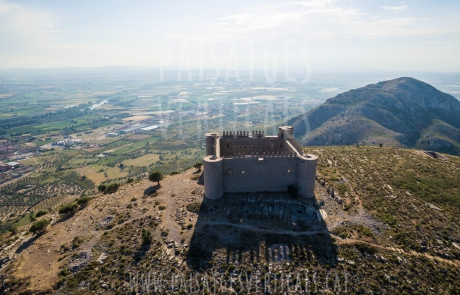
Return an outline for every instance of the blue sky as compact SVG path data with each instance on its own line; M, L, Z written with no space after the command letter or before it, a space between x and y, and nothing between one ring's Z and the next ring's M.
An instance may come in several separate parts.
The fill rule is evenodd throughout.
M292 72L307 67L317 71L411 71L460 72L460 1L338 1L334 0L280 1L60 1L0 1L0 68L30 68L95 67L115 65L130 66L237 69L264 68L280 71L287 68Z

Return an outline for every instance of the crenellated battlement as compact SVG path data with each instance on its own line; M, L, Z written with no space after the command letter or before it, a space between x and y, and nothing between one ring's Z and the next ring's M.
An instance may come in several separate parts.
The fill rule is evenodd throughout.
M296 157L296 154L291 152L286 152L282 151L284 152L267 152L269 153L264 152L260 154L257 151L256 153L252 152L250 155L246 155L246 153L234 153L234 154L230 156L226 156L225 158L272 158L270 157L277 158L283 158Z
M250 137L255 137L259 138L261 137L265 137L264 131L252 131L252 133L251 133L248 131L224 131L223 130L222 135L224 138L231 138Z

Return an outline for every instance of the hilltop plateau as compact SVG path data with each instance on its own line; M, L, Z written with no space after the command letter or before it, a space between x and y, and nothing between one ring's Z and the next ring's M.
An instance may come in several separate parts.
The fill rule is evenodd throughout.
M164 294L186 294L199 289L204 293L225 292L247 293L248 285L254 294L260 294L266 281L274 294L289 285L293 294L295 287L320 292L333 291L337 293L426 294L457 294L460 271L460 186L459 182L460 158L448 155L437 160L420 151L396 148L395 147L309 147L308 152L320 156L314 200L306 201L282 192L276 193L227 194L218 200L203 199L202 171L191 169L179 174L170 175L160 182L161 186L145 180L123 185L116 193L95 195L85 202L77 202L77 211L70 215L49 212L36 219L52 221L44 234L33 237L28 231L33 222L23 226L15 233L6 233L1 238L1 291L10 294L50 293L71 294L86 294L93 291L102 294L122 294L148 287Z

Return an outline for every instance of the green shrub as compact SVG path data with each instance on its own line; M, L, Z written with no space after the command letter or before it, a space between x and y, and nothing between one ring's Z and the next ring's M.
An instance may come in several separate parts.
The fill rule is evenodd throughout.
M83 240L82 238L78 237L74 237L74 239L72 241L72 247L73 249L77 248L82 244Z
M198 213L200 209L201 205L202 204L198 202L194 202L194 203L187 204L186 209L190 212L194 213Z
M375 247L370 245L366 243L356 243L355 246L360 252L369 254L371 255L377 252L377 249Z
M77 200L77 204L83 206L83 207L87 205L91 199L90 197L86 196L84 197L82 197Z
M59 209L58 213L60 214L64 214L66 215L75 213L78 207L78 204L74 203L70 203L65 205L64 205Z
M163 179L163 175L161 171L155 170L150 173L148 179L153 182L157 182L159 186L160 185L160 181Z
M103 184L99 184L97 188L99 192L105 193L107 190L107 185Z
M142 229L142 245L150 245L152 243L153 239L151 232L148 230Z
M68 275L69 274L69 270L66 268L62 269L59 273L59 276L64 277Z
M117 183L113 183L108 186L107 187L106 193L111 194L111 193L115 193L118 189L120 185Z
M47 226L50 224L50 220L45 219L41 219L43 220L38 221L33 224L29 230L29 232L31 232L34 234L38 234L36 235L42 234L47 231L46 230Z
M47 214L48 212L44 210L42 210L38 212L37 211L36 216L37 218Z
M18 231L17 226L11 225L8 229L8 231L10 231L12 235L18 234L17 233Z

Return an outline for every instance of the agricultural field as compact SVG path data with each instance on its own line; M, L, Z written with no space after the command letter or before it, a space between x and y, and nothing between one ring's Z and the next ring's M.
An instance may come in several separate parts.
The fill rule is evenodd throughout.
M91 167L90 166L86 166L81 168L76 168L75 170L83 176L85 176L95 183L96 184L102 183L103 182L107 179L104 174L103 172L98 172Z
M31 171L4 184L0 184L0 216L2 233L7 231L19 216L27 216L39 210L56 210L66 201L79 197L96 193L98 184L124 183L141 180L152 170L159 169L166 175L186 170L202 159L204 152L204 134L208 132L221 132L225 130L265 130L266 134L276 134L278 126L286 120L318 104L307 100L309 93L301 83L292 83L288 86L269 84L263 79L249 83L240 81L212 81L205 83L177 82L153 82L150 76L140 75L134 77L122 75L116 78L74 77L49 77L41 81L31 77L4 79L0 89L0 161L8 162L22 153L33 152L25 157L19 157L17 161L25 167L31 167ZM309 95L316 95L315 89Z
M133 159L125 160L122 162L121 163L125 166L138 166L140 167L147 166L158 161L159 159L159 155L155 154L146 154L148 155L141 156L137 158Z

